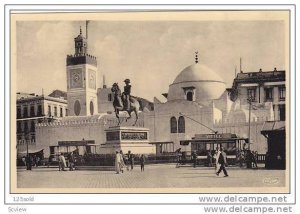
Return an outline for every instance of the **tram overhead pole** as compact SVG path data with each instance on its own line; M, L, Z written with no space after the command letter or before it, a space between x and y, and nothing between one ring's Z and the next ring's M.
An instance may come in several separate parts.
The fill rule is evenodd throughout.
M184 113L179 112L179 116L180 115L189 119L195 122L208 129L215 134L216 134L218 133L219 132L211 128L196 120L188 116L183 114Z

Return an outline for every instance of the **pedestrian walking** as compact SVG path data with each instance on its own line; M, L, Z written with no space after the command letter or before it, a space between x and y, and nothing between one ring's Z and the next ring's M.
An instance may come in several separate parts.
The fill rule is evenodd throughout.
M36 166L37 168L40 164L40 157L38 156L36 156Z
M126 156L124 155L122 150L120 150L121 160L121 168L120 169L123 174L124 170L123 170L126 166L128 172L128 167L126 161L125 163L126 159Z
M24 156L22 157L22 161L24 165L25 167L26 165L26 157Z
M196 168L197 162L197 155L196 151L193 151L192 155L193 167Z
M27 158L26 162L27 166L27 170L32 170L32 157L29 155L27 155L27 156L26 160Z
M212 167L212 159L213 159L212 155L211 150L208 150L207 153L207 163L208 167Z
M124 165L122 154L121 154L117 151L116 150L115 163L115 170L117 174L120 174L121 171L123 174L123 163Z
M145 159L145 157L143 153L140 158L141 170L141 172L144 171Z
M59 153L59 171L67 171L65 170L66 166L66 161L64 155L61 153Z
M131 151L128 151L128 160L131 167L131 170L133 170L134 166L134 154L131 153Z
M71 154L70 152L68 156L69 164L69 169L70 171L74 171L75 167L75 163L74 165L75 162L73 152L71 152Z
M177 168L179 168L181 161L181 148L180 148L175 151L176 157L176 162L177 160L176 167Z
M258 168L257 163L257 156L254 151L251 151L250 157L251 156L252 167Z
M214 151L214 156L213 157L215 161L215 170L217 173L220 167L220 165L217 160L217 159L219 152L220 152L219 147L217 147L215 153Z
M222 170L224 174L224 177L228 177L228 174L225 167L226 167L227 163L227 159L226 154L223 150L223 148L221 145L220 150L217 155L216 162L216 163L220 164L220 168L219 169L216 173L217 176L219 176L219 174Z

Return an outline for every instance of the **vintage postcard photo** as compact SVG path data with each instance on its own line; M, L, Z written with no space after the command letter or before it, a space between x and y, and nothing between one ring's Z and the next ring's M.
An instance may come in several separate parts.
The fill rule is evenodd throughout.
M11 134L10 138L11 162L11 193L254 193L288 193L290 189L290 142L289 138L290 72L290 28L289 11L262 11L215 11L139 12L57 13L11 14Z

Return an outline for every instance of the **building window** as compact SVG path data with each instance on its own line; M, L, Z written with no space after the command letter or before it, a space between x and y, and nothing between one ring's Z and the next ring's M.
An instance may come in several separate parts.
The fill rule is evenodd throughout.
M81 106L79 100L76 100L74 104L74 112L77 117L79 115L81 110Z
M286 96L286 88L284 86L280 86L282 87L279 87L279 101L284 101Z
M34 144L36 139L34 134L33 136L32 134L31 139L31 143Z
M31 121L31 126L30 130L31 132L35 132L35 122L33 121Z
M170 121L171 133L177 133L177 121L175 117L171 117Z
M28 133L29 129L28 131L28 124L26 120L24 123L24 132L27 133Z
M25 106L23 110L23 117L26 118L28 117L28 108Z
M19 146L22 142L22 139L20 135L18 135L17 138L17 143Z
M21 133L22 131L21 122L18 121L17 124L17 133Z
M51 107L52 106L48 105L48 116L52 116L51 111Z
M183 116L180 116L178 120L178 133L185 133L185 120Z
M194 92L191 91L187 92L187 96L186 94L187 97L188 102L189 101L193 101L193 93Z
M279 120L281 121L285 121L285 105L278 105L279 116Z
M35 110L34 106L31 106L30 109L30 117L35 117Z
M90 101L90 114L93 115L94 113L94 106L93 101Z
M68 109L65 109L65 116L68 116Z
M247 90L247 98L253 100L251 101L255 101L256 97L256 89L254 88L250 88L248 89Z
M189 101L194 101L195 99L194 100L195 94L195 87L185 87L181 88L184 90L185 95L185 99Z
M110 92L108 95L108 101L112 101L112 94Z
M63 109L64 108L60 107L60 117L63 117Z
M20 119L22 117L21 112L21 108L19 107L17 107L17 119Z
M54 110L54 116L57 117L57 107L55 105Z
M38 106L37 116L42 116L43 112L42 114L42 107L43 106L39 105Z
M273 101L273 88L265 88L265 101Z

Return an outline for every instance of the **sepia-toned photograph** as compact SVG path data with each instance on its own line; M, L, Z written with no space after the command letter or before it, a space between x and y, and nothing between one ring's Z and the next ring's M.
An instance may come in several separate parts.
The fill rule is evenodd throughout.
M241 193L290 193L290 143L289 138L290 111L290 63L290 28L289 11L225 11L176 11L75 13L31 13L11 15L11 139L10 145L11 159L11 192L16 193Z

